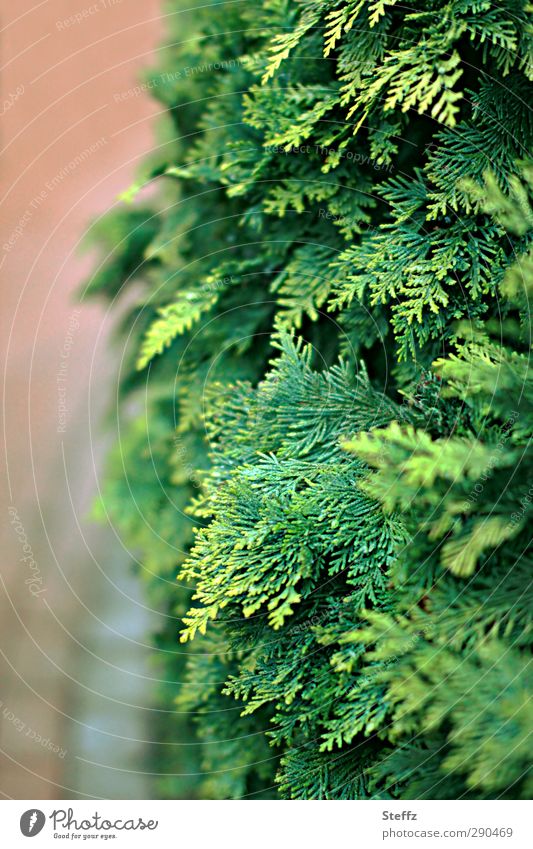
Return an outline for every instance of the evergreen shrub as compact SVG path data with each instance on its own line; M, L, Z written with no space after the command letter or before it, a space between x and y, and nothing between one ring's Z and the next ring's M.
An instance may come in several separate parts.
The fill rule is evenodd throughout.
M529 298L532 294L531 16L524 0L413 0L407 6L392 0L230 0L209 5L174 2L168 6L169 38L146 84L168 113L158 146L126 201L93 230L103 257L87 288L112 299L129 290L119 327L125 345L117 438L98 512L110 518L131 550L139 553L148 594L167 622L157 637L161 676L158 762L162 795L230 798L279 796L292 799L510 798L531 796L531 523L533 516L531 331Z

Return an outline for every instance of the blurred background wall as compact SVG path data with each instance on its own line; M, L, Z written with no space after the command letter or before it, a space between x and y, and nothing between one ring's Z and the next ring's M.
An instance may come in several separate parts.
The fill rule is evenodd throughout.
M146 94L132 92L144 67L151 65L165 25L158 0L1 0L2 163L0 262L3 383L3 475L0 605L0 792L4 798L145 798L153 793L153 778L146 767L153 693L149 634L159 615L145 607L127 555L111 528L94 527L86 517L96 489L105 449L102 420L113 399L116 363L107 346L109 329L103 307L76 304L76 292L91 268L91 257L78 255L79 242L90 221L106 211L133 180L139 160L153 145L153 119L159 108Z

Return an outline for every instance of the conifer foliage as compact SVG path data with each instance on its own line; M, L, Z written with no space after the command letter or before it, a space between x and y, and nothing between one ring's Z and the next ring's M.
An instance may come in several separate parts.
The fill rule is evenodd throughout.
M100 506L139 557L150 597L168 617L157 643L166 662L162 740L172 743L159 763L165 773L198 773L197 779L167 778L161 793L226 798L280 795L288 799L510 798L531 796L531 573L530 530L533 511L531 330L533 193L531 94L531 21L524 0L414 0L406 6L391 0L229 0L182 13L180 1L169 6L172 31L149 87L169 112L159 147L138 183L154 183L149 207L132 190L126 204L94 230L103 258L87 289L113 298L129 288L142 292L121 322L128 344L123 369L120 427Z

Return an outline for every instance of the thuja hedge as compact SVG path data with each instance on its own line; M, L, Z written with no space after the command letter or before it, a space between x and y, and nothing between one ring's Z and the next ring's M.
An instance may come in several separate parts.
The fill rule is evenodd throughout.
M93 231L103 256L87 290L114 298L128 291L119 328L126 346L121 372L122 407L100 512L113 522L138 558L150 598L166 623L157 637L159 696L157 762L162 794L215 797L277 796L296 799L524 797L530 795L531 639L530 531L532 510L530 321L532 208L530 19L523 0L414 0L406 6L391 0L234 1L181 12L181 2L168 6L169 39L145 85L169 112L158 146L126 202ZM135 191L150 183L149 204Z

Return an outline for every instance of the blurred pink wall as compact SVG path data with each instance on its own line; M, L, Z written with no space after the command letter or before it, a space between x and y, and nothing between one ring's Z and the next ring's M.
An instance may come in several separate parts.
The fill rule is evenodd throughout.
M5 366L3 459L7 473L2 494L2 530L0 602L0 794L13 798L62 798L80 795L111 795L104 782L114 780L119 797L138 793L138 787L120 786L120 773L94 780L103 791L83 790L82 757L73 751L89 692L94 691L94 669L83 665L100 616L109 630L117 615L100 603L113 590L106 574L99 589L93 552L113 555L114 538L99 537L82 523L96 484L91 451L101 458L101 445L90 445L87 400L90 380L95 408L90 411L94 426L110 401L115 364L105 345L107 325L101 305L84 306L78 314L73 296L91 268L91 258L77 255L78 243L89 222L108 208L133 180L140 160L153 144L153 117L160 108L145 95L116 100L113 96L134 87L143 68L153 64L163 29L159 0L1 0L1 95L2 133L0 237L2 360ZM66 432L57 432L60 409L57 376L60 363L65 364L63 403L66 408ZM38 573L46 586L46 594L33 594L27 580ZM60 757L41 741L70 748L69 757ZM100 709L105 724L111 698L104 692ZM134 599L131 614L134 619L143 602ZM124 588L117 592L117 603L124 601ZM60 358L67 341L69 360ZM83 652L69 633L83 644Z

